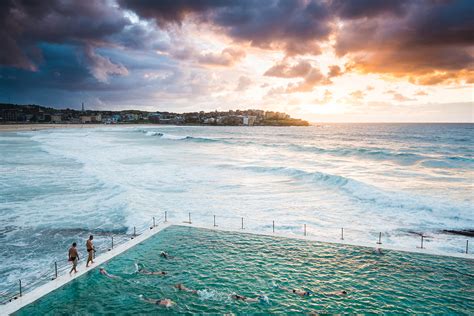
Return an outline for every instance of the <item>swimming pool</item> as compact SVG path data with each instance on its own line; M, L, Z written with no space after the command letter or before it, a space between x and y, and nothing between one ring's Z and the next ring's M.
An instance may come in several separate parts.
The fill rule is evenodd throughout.
M126 252L116 257L103 266L110 273L120 278L114 279L105 277L95 269L18 311L15 315L46 314L81 314L202 313L381 313L458 313L474 314L474 261L467 259L444 257L386 250L382 255L369 248L325 243L295 239L218 231L180 226L171 226ZM234 293L251 297L263 294L268 297L268 302L251 303L231 300L230 296ZM151 298L169 298L177 304L169 308L161 307L142 301L140 295ZM166 276L145 275L137 273L137 262L150 271L165 270ZM284 291L281 287L314 291L310 297L303 297ZM198 294L180 292L172 286L182 282L186 287L198 290ZM343 290L349 291L346 296L333 296L326 293ZM165 251L173 257L169 259L160 258L160 251Z

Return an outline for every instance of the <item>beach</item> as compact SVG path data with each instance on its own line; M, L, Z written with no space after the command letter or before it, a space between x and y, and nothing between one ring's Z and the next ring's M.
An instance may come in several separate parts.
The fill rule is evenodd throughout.
M56 129L79 128L92 128L103 127L103 124L0 124L0 132L4 132L27 131L35 131L49 129Z

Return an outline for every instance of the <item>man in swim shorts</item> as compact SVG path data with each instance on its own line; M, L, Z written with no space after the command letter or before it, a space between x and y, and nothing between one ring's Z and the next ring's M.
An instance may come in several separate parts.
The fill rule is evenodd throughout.
M92 241L93 239L93 235L90 235L88 240L86 242L86 247L88 254L88 258L86 263L86 267L90 266L89 265L89 261L91 263L94 263L93 259L93 255L95 251L95 248Z
M73 246L69 248L68 257L68 261L72 262L72 267L69 273L70 275L73 271L76 273L77 273L77 269L76 269L79 258L78 252L76 246L77 248L77 245L75 241L72 245Z

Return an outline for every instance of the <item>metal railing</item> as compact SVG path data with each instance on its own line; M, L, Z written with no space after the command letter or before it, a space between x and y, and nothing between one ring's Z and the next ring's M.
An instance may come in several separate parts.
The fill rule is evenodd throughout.
M67 273L71 269L71 264L67 259L52 262L48 269L45 269L40 275L33 278L20 278L17 285L12 285L0 293L0 304L5 304L13 301L21 297L26 293L48 282L56 279L61 275ZM95 245L94 260L97 253L105 253L113 249L142 234L146 231L153 229L158 226L159 223L162 222L161 217L153 217L151 226L146 225L146 227L139 229L135 226L133 228L133 233L129 234L109 234L109 236L103 236L101 246ZM104 243L104 237L109 239L109 243Z
M316 230L327 230L329 229L333 231L331 240L334 241L338 240L343 241L351 240L348 232L365 232L374 237L374 244L380 247L384 244L383 241L384 233L381 231L371 231L363 230L359 228L326 226L318 227L310 227L310 225L306 223L301 223L301 230L303 237L311 236L316 237L320 236L316 233L311 233L309 228L313 228ZM233 216L209 214L208 213L204 214L200 213L197 221L195 216L194 219L194 223L200 223L211 228L224 227L222 221L220 223L218 219L225 219L228 230L244 230L248 227L247 223L251 222L243 216ZM436 239L441 240L441 236L435 237L427 235L423 233L417 233L411 232L414 249L427 249L426 242L431 242ZM261 224L260 225L256 232L265 233L269 233L269 231L265 231L262 227L266 227L271 228L271 231L274 235L278 230L278 226L275 220L268 221L256 220L251 220L255 223ZM469 239L465 239L465 244L459 247L458 253L469 254ZM187 212L188 221L181 221L186 224L193 224L192 219L191 212ZM175 217L178 224L180 222L178 218L185 215L179 212ZM417 235L419 236L419 243L414 242ZM168 218L168 212L165 212L165 222ZM358 240L352 240L356 243ZM456 239L462 239L460 237Z

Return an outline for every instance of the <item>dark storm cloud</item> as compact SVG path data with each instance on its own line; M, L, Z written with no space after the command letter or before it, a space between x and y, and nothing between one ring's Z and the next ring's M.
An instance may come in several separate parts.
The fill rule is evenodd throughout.
M4 47L0 52L0 65L11 66L31 70L36 70L42 58L38 43L74 43L78 45L99 45L107 41L107 37L122 31L130 22L119 8L111 7L107 1L62 1L58 0L42 1L9 0L1 2L0 14L0 37Z
M342 19L347 19L368 18L385 14L392 15L401 15L405 14L409 3L414 0L390 0L386 1L376 0L332 0L330 3L330 7L335 15Z
M143 17L154 19L159 26L164 27L169 23L180 23L188 16L200 22L207 22L222 29L230 36L236 40L248 42L252 45L257 47L277 49L284 49L289 55L310 53L315 54L319 53L318 41L327 39L331 32L332 26L329 22L331 17L329 9L324 2L289 0L283 1L269 0L217 1L146 1L122 0L118 2Z

